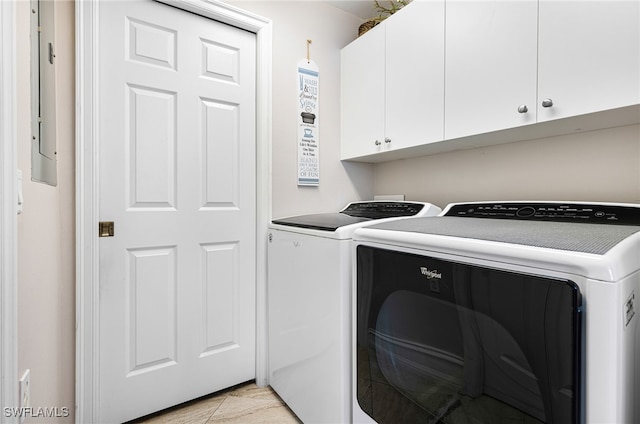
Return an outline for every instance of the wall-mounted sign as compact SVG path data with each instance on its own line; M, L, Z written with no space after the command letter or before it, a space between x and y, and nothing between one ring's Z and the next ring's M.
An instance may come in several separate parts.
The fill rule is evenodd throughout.
M298 89L298 113L297 117L298 127L298 185L307 186L318 186L320 178L319 171L319 70L313 61L305 59L298 63L297 81Z

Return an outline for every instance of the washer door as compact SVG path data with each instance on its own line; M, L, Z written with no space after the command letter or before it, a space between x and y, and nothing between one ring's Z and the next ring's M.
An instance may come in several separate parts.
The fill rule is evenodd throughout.
M414 422L485 423L511 422L580 423L580 310L581 298L578 287L574 282L519 274L360 245L357 250L357 400L362 410L380 423Z
M354 224L370 221L370 218L352 216L342 213L325 213L323 214L312 214L276 219L272 221L275 224L301 228L313 229L323 231L334 231L341 227Z

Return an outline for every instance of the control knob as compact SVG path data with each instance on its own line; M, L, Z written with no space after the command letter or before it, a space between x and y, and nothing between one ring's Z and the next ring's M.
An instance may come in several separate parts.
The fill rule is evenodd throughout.
M535 208L534 208L530 206L526 206L521 208L515 213L519 217L529 217L533 216L536 212Z

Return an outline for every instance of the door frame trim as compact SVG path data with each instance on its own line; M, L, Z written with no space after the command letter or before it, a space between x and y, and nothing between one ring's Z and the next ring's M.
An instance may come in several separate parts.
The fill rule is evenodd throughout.
M99 0L84 0L76 3L76 247L76 423L98 422L99 378L99 353L98 326L99 307L98 208L98 120L99 116L98 93ZM256 231L256 383L260 386L267 385L267 340L266 279L267 231L271 216L271 164L272 38L272 24L270 20L216 0L156 0L256 34L257 39L256 108Z
M0 99L0 190L3 194L0 198L0 317L1 321L0 328L0 403L1 408L18 406L18 364L17 341L18 332L17 325L17 152L17 98L16 47L16 19L15 2L0 2L0 91L2 95ZM7 417L1 413L0 423L18 422L16 417Z

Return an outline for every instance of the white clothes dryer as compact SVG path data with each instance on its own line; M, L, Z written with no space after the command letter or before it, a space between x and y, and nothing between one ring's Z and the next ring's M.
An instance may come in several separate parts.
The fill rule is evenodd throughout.
M351 327L351 302L352 236L355 229L374 223L386 222L412 216L432 216L440 213L441 209L429 203L415 202L366 201L349 203L341 212L297 216L273 220L269 233L268 252L268 342L269 384L304 423L345 423L351 420L351 369L350 365Z
M485 202L448 205L439 217L407 219L358 229L354 235L356 290L354 301L354 422L422 422L491 424L501 422L588 424L640 422L640 328L635 296L640 295L640 205L628 204L564 202Z

